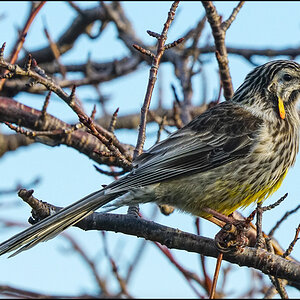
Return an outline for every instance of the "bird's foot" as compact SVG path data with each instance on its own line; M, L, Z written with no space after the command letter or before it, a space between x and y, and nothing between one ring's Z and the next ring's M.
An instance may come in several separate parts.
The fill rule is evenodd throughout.
M215 239L215 244L219 251L223 252L227 252L239 249L245 247L248 243L249 239L248 241L247 233L250 227L248 222L240 220L237 220L233 219L233 222L226 223L220 231L216 234Z
M222 214L209 208L204 210L211 215L208 219L223 228L215 235L215 242L216 246L220 252L227 252L235 250L245 247L249 241L248 237L248 233L250 229L250 219L240 219L234 218L232 214L228 216Z

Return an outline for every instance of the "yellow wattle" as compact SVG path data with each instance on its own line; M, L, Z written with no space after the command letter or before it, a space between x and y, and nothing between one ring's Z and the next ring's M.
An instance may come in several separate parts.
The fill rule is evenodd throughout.
M281 119L285 119L285 110L284 106L283 101L279 96L278 99L278 104L279 112Z

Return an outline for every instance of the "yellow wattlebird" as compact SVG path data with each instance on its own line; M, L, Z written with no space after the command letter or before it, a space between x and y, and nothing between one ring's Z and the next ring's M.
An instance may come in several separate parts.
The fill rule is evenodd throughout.
M246 206L255 201L263 201L280 186L288 170L295 162L299 144L299 129L300 121L296 106L300 93L300 65L293 61L279 60L270 62L256 68L246 76L245 80L235 93L231 100L219 104L208 110L174 133L139 156L133 163L134 168L130 173L113 182L104 188L89 195L37 223L20 233L0 244L0 255L15 250L15 254L28 249L42 241L50 239L104 205L116 207L138 203L155 202L159 204L168 204L196 216L207 217L205 207L227 215L238 208Z

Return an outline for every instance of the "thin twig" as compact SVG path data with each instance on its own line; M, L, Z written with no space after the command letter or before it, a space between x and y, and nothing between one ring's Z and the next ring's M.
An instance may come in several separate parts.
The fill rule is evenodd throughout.
M143 105L141 109L141 117L137 142L136 147L134 151L134 158L143 152L143 147L145 140L146 121L152 95L152 94L157 77L158 68L163 54L165 50L164 45L165 47L165 42L167 38L167 33L172 22L174 18L176 10L180 1L174 1L168 14L168 17L161 34L158 40L157 50L157 54L153 59L151 69L150 68L149 80L145 97Z
M63 128L51 131L32 131L26 130L20 127L12 125L12 124L8 122L4 122L9 128L28 137L32 138L40 136L46 136L50 137L60 135L64 135L69 134L81 128L82 128L82 124L76 124L70 127L65 129Z
M286 212L282 218L278 221L277 222L275 225L270 231L268 235L269 237L273 236L275 232L283 222L285 220L291 215L298 211L300 208L300 203L296 208L290 211Z
M53 40L51 37L49 32L47 28L44 25L44 32L48 41L54 57L59 67L61 75L62 75L63 79L67 78L66 77L66 69L62 64L60 60L60 54L61 56L59 49L57 45Z
M280 202L283 202L286 198L288 195L288 193L287 193L278 200L274 203L270 205L263 207L262 206L263 211L271 210L272 209L276 207L282 203Z
M220 269L222 260L223 258L223 254L221 251L218 256L216 265L215 272L212 283L210 292L209 299L214 299L215 295L216 286Z
M257 203L256 214L256 228L257 232L256 243L256 247L258 248L262 248L264 243L263 240L262 223L262 214L263 212L262 207L262 203L260 202Z
M46 2L47 1L41 1L31 12L28 18L22 31L19 36L19 37L14 46L12 52L10 56L10 63L13 64L15 63L22 48L25 41L25 38L30 27L30 26L38 13L43 6ZM0 91L2 90L5 80L5 78L2 78L0 82ZM6 71L5 74L9 72L7 71Z
M107 286L106 281L101 278L97 270L95 262L90 259L87 254L83 249L73 237L71 237L71 235L64 233L64 237L71 243L72 247L80 256L83 260L88 266L92 273L101 291L104 295L109 295L107 288Z
M102 241L103 239L104 252L109 261L111 265L112 271L115 276L115 277L119 284L121 291L121 293L125 295L130 298L132 298L129 293L128 291L126 279L125 281L120 275L118 270L117 265L115 261L111 256L109 253L108 248L105 232L103 231L101 231Z
M287 250L283 253L282 257L284 257L284 258L290 255L296 243L299 239L298 237L300 233L300 224L299 224L296 230L296 232L293 240L290 244Z
M129 171L123 170L119 172L114 171L112 172L103 170L97 166L95 165L94 164L95 169L100 173L105 175L114 177L118 177L125 174L127 172Z
M215 52L219 67L221 81L222 83L224 94L225 99L228 100L232 97L233 93L233 89L231 77L229 67L229 63L228 58L227 49L225 45L225 39L226 31L235 18L238 12L244 3L240 1L239 5L235 9L230 17L225 23L221 23L221 17L218 13L215 7L211 1L201 1L206 11L206 15L211 27L216 49Z
M134 47L132 48L134 48L143 54L148 56L152 58L155 58L155 54L153 53L149 50L145 49L142 47L136 44L131 45Z
M4 56L4 52L6 44L6 42L4 42L1 47L0 50L0 60L3 60Z
M204 278L205 288L207 295L209 295L211 289L212 283L212 282L209 276L208 275L206 268L205 260L205 256L201 254L200 255L201 267L203 274ZM201 218L197 217L195 223L198 237L199 235L200 237L200 219Z
M236 16L242 7L244 5L245 1L240 1L238 5L236 6L232 12L232 13L228 19L221 24L222 29L225 31L227 31L230 26L234 20L235 20Z
M51 91L49 91L45 99L41 112L41 119L44 120L45 120L47 113L46 111L49 104L51 93Z
M113 114L111 120L110 125L109 123L108 131L113 133L114 131L117 120L118 112L119 112L119 108L117 108Z
M163 246L156 242L153 242L170 261L183 275L186 279L189 285L198 297L200 298L202 297L200 294L192 284L191 280L193 280L199 283L199 285L203 287L203 283L197 275L197 274L191 272L187 270L178 263L173 256L171 252L167 247Z
M288 299L288 296L286 290L284 286L285 286L287 282L286 280L282 280L277 277L278 276L273 276L269 275L269 277L273 285L283 300L284 299ZM272 253L274 253L274 251L270 238L265 238L266 242L267 250Z

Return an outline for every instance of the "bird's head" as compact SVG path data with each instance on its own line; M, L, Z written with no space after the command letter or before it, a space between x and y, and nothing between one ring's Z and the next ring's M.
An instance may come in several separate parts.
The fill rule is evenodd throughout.
M232 99L233 100L241 103L253 108L254 111L256 109L258 114L266 114L271 115L283 120L290 117L292 118L298 115L296 105L298 99L300 99L300 66L297 62L286 60L276 60L257 67L247 75L244 82L237 90Z

